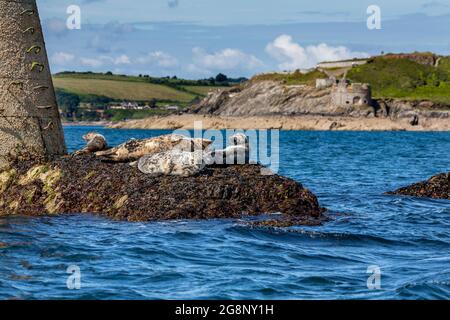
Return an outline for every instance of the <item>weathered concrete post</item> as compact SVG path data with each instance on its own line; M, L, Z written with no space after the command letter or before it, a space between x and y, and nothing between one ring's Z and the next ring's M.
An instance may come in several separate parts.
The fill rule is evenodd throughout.
M66 149L60 117L57 105L41 26L35 0L0 0L0 168L6 164L6 160L9 155L26 154L45 156L61 155L66 153Z

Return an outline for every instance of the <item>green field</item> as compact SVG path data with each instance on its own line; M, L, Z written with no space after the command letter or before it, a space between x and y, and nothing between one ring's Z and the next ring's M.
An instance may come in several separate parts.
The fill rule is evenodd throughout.
M228 87L223 87L219 86L215 87L207 86L182 86L182 88L189 92L193 93L198 95L205 96L209 93L218 89L224 89Z
M122 81L114 80L92 79L74 78L64 77L54 77L54 84L57 89L62 89L68 92L75 93L82 95L93 95L109 97L117 100L140 101L148 101L153 99L177 101L186 103L194 99L196 95L163 85L134 81Z
M74 72L63 72L53 76L53 80L59 107L67 121L78 120L89 121L103 119L109 119L113 121L128 119L139 119L155 115L166 114L170 112L164 106L169 105L175 105L183 109L205 97L210 91L228 87L240 79L226 79L226 82L221 82L213 78L197 80L180 79L176 77L153 77L146 75L133 76L112 74L111 72L103 73L84 72L80 73ZM143 110L128 110L112 109L102 112L110 105L119 103L124 101L135 102L142 106L147 105L153 107Z

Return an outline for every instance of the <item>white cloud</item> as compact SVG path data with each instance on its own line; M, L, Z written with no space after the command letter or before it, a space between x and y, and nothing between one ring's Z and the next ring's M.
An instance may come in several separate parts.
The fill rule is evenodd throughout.
M65 65L73 61L75 57L73 54L62 52L58 52L54 54L53 54L51 58L51 60L54 64L61 65Z
M85 66L93 68L98 68L104 65L103 61L101 59L85 58L81 58L80 61L83 66Z
M84 66L90 67L93 68L98 68L107 65L109 66L114 65L127 65L131 64L131 62L130 58L126 55L122 55L117 57L114 57L103 55L97 58L85 58L85 57L80 59L80 63Z
M127 64L131 64L130 58L126 55L122 55L114 59L114 64L117 65Z
M241 69L252 70L257 68L263 66L263 64L259 59L252 55L247 54L237 49L232 49L228 48L214 53L207 53L201 48L196 47L192 50L193 54L193 65L199 69L205 69L213 71L223 71L237 69Z
M205 77L205 76L209 76L213 73L212 72L203 68L201 68L192 63L190 64L188 64L185 69L191 74L198 75Z
M162 51L153 51L155 52L150 52L148 55L138 58L137 61L142 64L146 64L155 65L166 68L170 67L174 67L178 65L178 60L174 57L169 54Z
M278 66L282 70L304 69L314 67L317 63L325 61L335 61L360 57L368 57L369 55L363 52L354 52L343 46L333 47L323 43L321 44L304 47L294 42L291 36L287 35L281 35L272 42L267 45L266 52L280 63Z

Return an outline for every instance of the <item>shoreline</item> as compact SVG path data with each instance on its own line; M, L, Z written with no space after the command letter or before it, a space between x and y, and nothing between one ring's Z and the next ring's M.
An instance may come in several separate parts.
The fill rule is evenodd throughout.
M113 123L105 123L106 128L119 129L157 129L164 130L187 129L189 130L194 129L194 122L201 121L203 129L241 129L245 130L254 129L276 129L288 131L450 131L450 119L446 118L421 118L418 125L414 126L410 125L410 119L398 119L394 120L387 118L362 118L335 116L261 116L235 117L230 117L190 114L184 114L180 115L158 116L139 120L131 120Z
M62 122L62 126L64 127L79 126L100 126L104 127L113 124L113 122L107 121L77 121L73 122Z

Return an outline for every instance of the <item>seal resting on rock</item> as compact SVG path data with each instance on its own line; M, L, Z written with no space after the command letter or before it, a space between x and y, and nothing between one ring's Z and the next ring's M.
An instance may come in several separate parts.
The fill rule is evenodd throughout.
M140 171L151 176L170 175L176 175L186 177L195 175L205 167L205 163L203 160L203 150L192 151L194 152L174 149L176 150L172 150L143 156L138 162L137 166Z
M76 156L84 154L88 154L104 150L107 148L107 144L106 140L104 136L98 133L94 132L90 132L85 135L83 135L83 140L87 142L87 146L82 149L77 151L72 155Z
M242 164L248 164L250 161L250 150L248 137L245 134L239 133L230 137L230 141L232 145L225 148L227 149L211 151L210 156L205 158L207 164L211 165L214 164L220 165L225 164L225 165Z
M223 166L206 168L197 174L189 177L170 176L151 177L123 163L103 162L92 154L78 157L57 157L48 161L43 159L38 165L35 158L11 163L11 168L5 171L0 171L0 216L41 216L78 213L89 214L98 214L115 220L134 221L153 221L183 219L210 219L225 218L240 219L244 216L256 216L262 214L283 213L283 215L270 216L270 220L276 219L281 223L286 219L295 219L300 225L302 220L309 224L311 220L321 223L324 211L320 206L317 198L297 181L277 175L261 175L262 165Z
M96 156L104 160L115 162L133 162L146 155L155 154L172 150L188 151L201 150L207 150L213 142L210 140L196 138L192 139L179 134L170 134L152 138L139 140L131 140L111 149L94 153Z

